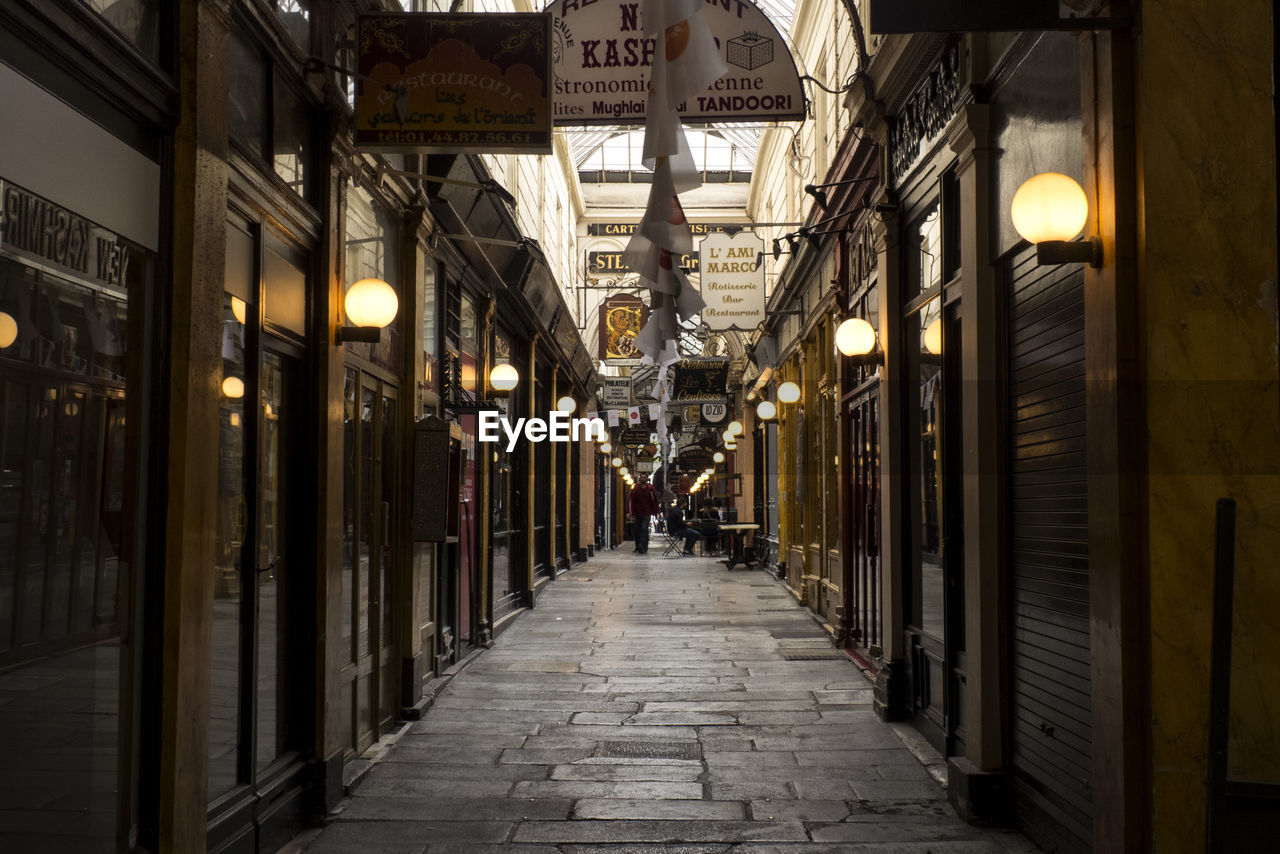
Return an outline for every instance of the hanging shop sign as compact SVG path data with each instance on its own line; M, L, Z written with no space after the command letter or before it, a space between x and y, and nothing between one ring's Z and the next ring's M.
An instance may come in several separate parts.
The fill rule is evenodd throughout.
M619 276L635 272L623 261L623 251L588 251L586 273L589 276ZM684 268L685 272L691 274L698 273L699 261L698 256L693 254L682 254L680 258L680 266Z
M632 426L622 430L618 442L621 445L638 448L648 444L650 435L649 427L645 426Z
M649 460L638 460L635 464L635 468L638 473L652 474L655 469L655 462L651 459Z
M355 139L357 147L379 151L422 152L551 153L551 17L544 13L497 14L380 13L357 16L358 71L355 112Z
M704 423L712 425L717 425L725 421L728 411L728 407L727 403L704 403L701 407L701 416Z
M634 222L622 223L606 223L596 222L587 224L587 236L618 237L629 237L635 233L638 223ZM746 228L745 224L723 223L689 223L690 232L694 237L715 233L726 232L730 234L734 234Z
M554 16L552 49L555 70L554 123L568 125L638 125L644 122L647 94L657 41L642 31L639 0L557 0L545 9ZM721 0L701 7L729 70L706 91L678 107L684 122L745 122L802 120L806 109L803 89L788 45L770 19L749 0Z
M626 294L619 294L605 298L600 308L598 357L608 364L617 365L640 365L640 354L634 346L635 338L647 319L648 309L643 300L638 297Z
M599 395L601 406L607 408L625 408L631 406L632 382L630 377L604 377L602 386Z
M702 446L693 446L680 450L678 457L680 471L687 472L699 472L714 467L714 449Z
M685 358L673 365L671 382L672 387L671 400L678 404L709 403L718 403L726 401L729 359L725 358Z
M1061 29L1074 21L1083 30L1098 19L1062 15L1062 6L1073 6L1077 9L1087 8L1089 4L1059 0L984 0L980 3L957 3L953 0L870 0L870 32L874 34L901 34L923 32L1006 32Z
M764 247L764 241L751 232L742 232L736 235L714 234L703 238L700 245L700 290L706 306L701 313L701 319L712 331L739 330L752 330L765 320L764 267L756 262Z

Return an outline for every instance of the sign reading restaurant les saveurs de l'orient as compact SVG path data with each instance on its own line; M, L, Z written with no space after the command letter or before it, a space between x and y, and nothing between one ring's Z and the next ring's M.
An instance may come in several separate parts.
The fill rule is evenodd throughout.
M646 96L657 41L643 32L640 0L557 0L545 8L553 17L552 49L555 72L553 111L555 124L571 125L644 123ZM748 0L706 0L703 13L730 70L706 91L678 108L684 122L717 122L793 120L804 119L804 94L789 48L769 18Z
M386 151L472 151L549 154L552 150L549 94L551 89L550 16L546 14L480 14L380 13L359 16L357 26L358 71L355 114L355 143L363 149Z

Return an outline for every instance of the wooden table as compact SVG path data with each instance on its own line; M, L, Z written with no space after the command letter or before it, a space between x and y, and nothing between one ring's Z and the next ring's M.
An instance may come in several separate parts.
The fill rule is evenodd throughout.
M729 523L719 525L719 531L728 533L730 538L729 553L725 561L728 569L732 571L738 563L748 567L754 565L755 561L747 559L744 553L745 532L758 530L760 525L752 523Z

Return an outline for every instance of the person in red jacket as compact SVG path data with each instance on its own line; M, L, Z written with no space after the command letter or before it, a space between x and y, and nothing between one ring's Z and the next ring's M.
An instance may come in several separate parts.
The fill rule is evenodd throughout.
M636 554L646 554L648 549L650 526L650 517L660 513L660 505L655 489L649 482L648 474L640 473L638 477L638 482L631 492L628 501L628 512L633 516L633 526Z

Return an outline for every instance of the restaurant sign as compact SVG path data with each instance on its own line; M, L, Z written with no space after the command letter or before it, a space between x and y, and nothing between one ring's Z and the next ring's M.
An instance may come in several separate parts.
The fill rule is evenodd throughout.
M423 151L550 154L552 150L550 100L551 78L551 17L544 13L499 14L377 13L358 16L355 143L365 150L413 152Z
M545 9L554 16L552 49L555 69L554 123L566 125L636 125L644 123L647 93L657 40L644 34L638 0L557 0ZM701 9L729 71L704 92L678 107L684 122L744 122L802 120L805 115L805 96L789 47L768 16L748 0L709 0Z
M599 336L599 358L612 365L640 365L641 357L634 344L635 338L647 319L648 309L641 298L626 294L617 294L604 300L600 309Z
M672 390L671 399L675 404L712 403L720 403L726 400L729 362L727 358L685 358L675 363L672 372Z
M738 330L752 330L765 320L764 267L756 262L764 247L764 242L753 233L742 232L732 237L724 233L706 236L700 243L700 290L706 306L701 313L701 320L713 331Z

